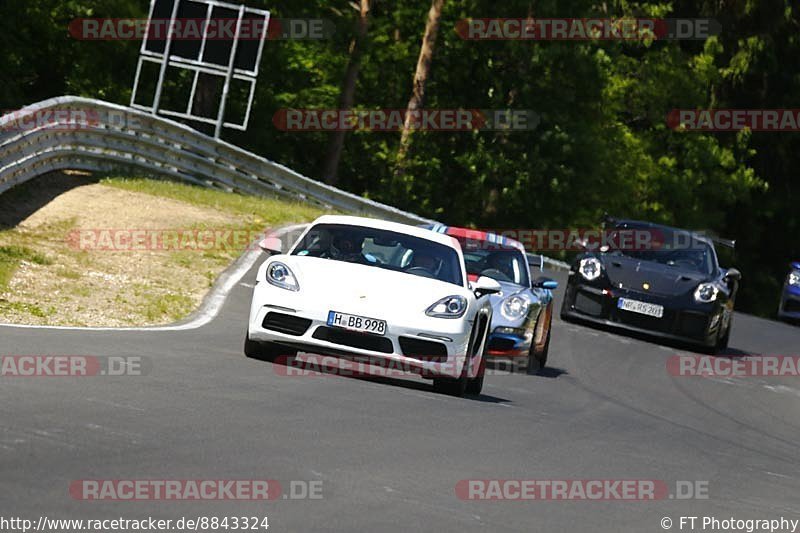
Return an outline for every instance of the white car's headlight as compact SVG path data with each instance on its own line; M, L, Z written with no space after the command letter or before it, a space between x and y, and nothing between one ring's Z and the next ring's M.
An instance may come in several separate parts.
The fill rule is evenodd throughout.
M602 271L602 263L597 258L589 257L590 258L585 258L580 261L578 269L581 275L588 281L592 281L598 278Z
M793 271L789 274L788 281L789 285L795 285L800 286L800 271Z
M281 288L293 291L299 291L299 284L294 274L288 266L280 262L274 262L267 268L266 277L267 281L271 284Z
M456 295L443 298L432 305L426 310L426 315L439 318L459 318L463 316L467 308L467 300L463 296Z
M701 283L697 288L694 293L694 297L697 302L704 303L710 303L716 300L719 293L719 289L713 284L709 283Z
M501 305L501 313L506 319L515 320L525 316L528 312L529 304L528 300L518 295L512 295L504 300Z

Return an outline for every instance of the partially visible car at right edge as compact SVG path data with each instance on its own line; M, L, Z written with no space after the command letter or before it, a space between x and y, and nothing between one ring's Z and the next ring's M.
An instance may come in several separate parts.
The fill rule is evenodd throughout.
M783 320L792 321L800 321L800 261L791 263L791 269L784 283L778 311L778 317Z

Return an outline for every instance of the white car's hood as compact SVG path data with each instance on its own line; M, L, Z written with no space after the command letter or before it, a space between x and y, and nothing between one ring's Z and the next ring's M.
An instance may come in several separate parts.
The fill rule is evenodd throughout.
M300 294L320 305L327 302L332 310L369 313L372 309L385 313L388 308L395 312L423 313L432 304L442 298L453 295L461 295L469 298L470 291L463 287L433 279L375 267L319 258L298 256L280 256L275 258L287 265L294 273L300 285Z

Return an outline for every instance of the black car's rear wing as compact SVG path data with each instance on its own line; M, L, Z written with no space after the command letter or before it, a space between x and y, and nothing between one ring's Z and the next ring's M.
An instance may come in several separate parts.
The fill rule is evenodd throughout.
M692 234L694 237L707 239L716 244L730 248L735 249L736 241L715 236L706 232L700 231L694 231L682 230ZM633 223L638 221L630 221L611 216L606 213L603 215L602 220L604 227L609 226L613 226L619 223L624 223L629 222Z
M715 243L732 249L736 249L735 248L736 241L708 235L705 236Z

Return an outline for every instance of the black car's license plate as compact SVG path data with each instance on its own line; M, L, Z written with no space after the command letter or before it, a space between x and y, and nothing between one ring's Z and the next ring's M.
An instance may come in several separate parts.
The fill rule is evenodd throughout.
M619 298L617 304L617 308L627 311L641 314L657 318L662 318L664 309L663 306L626 298Z

